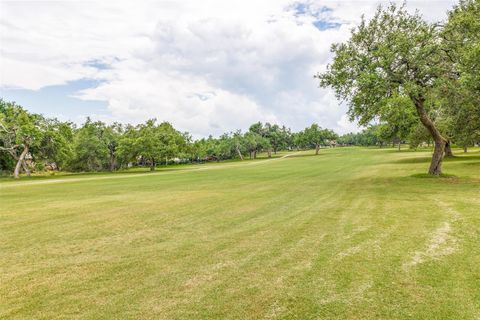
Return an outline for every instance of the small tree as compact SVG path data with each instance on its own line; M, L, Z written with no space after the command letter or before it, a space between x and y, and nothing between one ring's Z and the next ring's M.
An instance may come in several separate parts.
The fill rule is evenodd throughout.
M118 146L116 148L116 157L119 162L121 166L128 166L129 163L136 161L136 157L138 156L138 152L136 144L136 141L138 137L138 132L136 128L132 125L127 125L124 127L123 134L119 138L118 142Z
M123 162L132 161L140 157L149 164L151 172L155 170L157 163L165 159L165 163L168 163L168 159L184 152L188 152L187 147L187 135L175 130L171 124L167 122L163 122L157 125L155 119L149 119L145 124L141 124L135 127L129 126L125 129L125 132L119 141L118 149L118 153Z
M67 122L62 122L56 119L46 119L43 131L42 140L38 147L41 158L49 164L54 164L59 171L72 160L73 154L73 147L72 142L74 139L74 124Z
M292 137L293 143L296 149L299 150L307 147L308 144L307 141L304 131L299 131L301 132L295 132Z
M326 145L337 138L337 135L332 131L328 129L323 129L316 124L312 124L311 126L305 129L303 133L302 140L308 144L315 147L315 154L318 155L320 147L323 145Z
M14 177L18 180L22 166L29 176L30 172L25 162L26 156L36 147L41 143L43 136L42 126L44 125L44 118L36 114L31 114L21 107L13 103L6 102L0 99L0 150L8 153L13 158L16 163L14 170Z
M69 165L72 170L92 171L99 171L108 167L109 159L109 154L108 143L105 138L106 124L100 121L93 121L88 117L85 123L76 132L73 144L74 156L70 164Z
M108 165L110 171L114 171L117 166L118 148L119 142L123 133L123 125L119 123L115 123L111 125L106 127L103 136L107 146L109 157L109 167Z
M233 132L232 141L233 147L236 153L242 161L243 160L244 160L243 154L245 147L245 143L243 137L243 136L240 130L239 130L234 133Z
M257 155L257 153L261 151L262 150L271 148L270 142L259 134L251 131L248 132L244 134L244 144L246 148L249 153L250 159L256 159Z

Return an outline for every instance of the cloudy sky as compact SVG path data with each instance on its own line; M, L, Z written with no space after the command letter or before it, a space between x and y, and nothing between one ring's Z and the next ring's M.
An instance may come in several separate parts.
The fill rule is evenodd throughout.
M20 104L32 111L80 123L88 116L108 122L115 121L137 123L152 118L169 121L180 130L189 131L196 137L248 128L249 124L260 120L284 124L297 131L314 122L342 133L356 130L356 125L348 122L345 116L346 106L339 103L329 89L320 89L312 75L324 69L332 57L329 50L332 43L346 40L352 27L359 22L361 14L372 15L380 1L343 1L235 0L145 1L0 1L0 97ZM444 20L446 11L455 3L449 0L436 1L408 1L409 10L418 10L429 20Z

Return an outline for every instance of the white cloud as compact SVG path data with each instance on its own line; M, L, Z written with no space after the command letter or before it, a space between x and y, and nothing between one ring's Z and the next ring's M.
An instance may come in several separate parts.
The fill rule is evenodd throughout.
M350 28L359 22L361 12L369 16L374 12L377 1L307 1L308 13L295 16L295 1L183 1L87 2L73 1L41 2L2 2L0 31L1 49L1 86L37 90L45 86L64 84L70 81L86 78L101 80L99 85L77 93L78 98L107 101L110 113L109 120L139 122L152 117L169 121L182 130L187 130L198 136L215 134L244 127L257 120L277 122L299 129L315 122L342 132L354 130L356 126L349 123L344 115L347 107L338 103L330 90L319 89L312 75L323 68L331 57L329 50L331 44L348 38ZM452 5L452 1L418 2L408 4L412 10L417 8L431 20L443 18L445 11ZM320 31L312 23L317 19L340 24L339 27ZM97 68L104 63L109 68Z

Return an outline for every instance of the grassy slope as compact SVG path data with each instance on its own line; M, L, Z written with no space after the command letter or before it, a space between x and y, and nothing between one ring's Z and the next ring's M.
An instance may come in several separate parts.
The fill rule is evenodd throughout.
M401 318L474 319L480 317L480 157L479 151L446 162L443 169L459 178L424 178L411 175L426 171L429 153L372 149L339 148L321 151L319 156L300 156L264 162L217 166L213 170L181 171L98 179L81 178L67 182L39 184L33 180L0 183L0 318L81 318L221 319L330 319Z

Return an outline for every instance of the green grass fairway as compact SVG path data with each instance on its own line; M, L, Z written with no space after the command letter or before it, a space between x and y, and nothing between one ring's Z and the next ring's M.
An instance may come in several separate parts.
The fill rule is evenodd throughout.
M0 181L0 319L300 319L480 319L480 153L477 149L465 155L457 150L457 157L444 163L444 171L452 176L432 179L423 174L428 168L430 152L397 152L393 149L336 148L322 151L317 157L311 151L277 159L188 166L152 173L132 173L57 177Z

